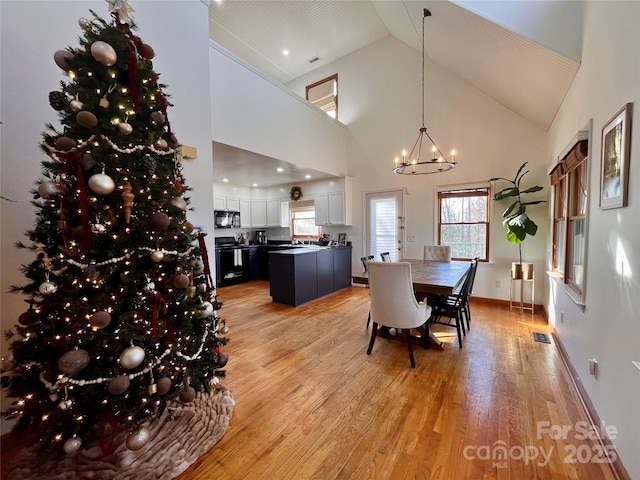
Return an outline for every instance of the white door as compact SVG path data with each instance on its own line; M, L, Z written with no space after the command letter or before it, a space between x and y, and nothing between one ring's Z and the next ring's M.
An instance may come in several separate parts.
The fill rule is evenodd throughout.
M403 238L404 224L403 193L402 189L384 192L370 193L365 194L365 246L364 255L374 255L376 262L381 260L380 253L389 252L392 261L397 261L403 257Z

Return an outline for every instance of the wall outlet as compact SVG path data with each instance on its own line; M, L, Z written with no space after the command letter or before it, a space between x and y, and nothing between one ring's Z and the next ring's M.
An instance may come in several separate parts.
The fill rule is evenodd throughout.
M407 235L407 242L416 242L416 236L414 235Z
M595 377L597 378L597 373L598 367L597 369L598 364L597 360L594 358L588 360L589 364L589 373Z
M495 283L495 287L497 288L501 288L501 282L500 280L496 280Z
M563 323L564 323L564 312L561 311L560 314L560 322Z

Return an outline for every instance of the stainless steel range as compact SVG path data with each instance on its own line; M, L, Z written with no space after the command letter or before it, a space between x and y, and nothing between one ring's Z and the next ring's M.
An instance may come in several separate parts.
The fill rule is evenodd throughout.
M216 237L215 242L216 266L216 284L220 286L228 285L245 281L249 279L249 247L243 245L239 245L234 237Z

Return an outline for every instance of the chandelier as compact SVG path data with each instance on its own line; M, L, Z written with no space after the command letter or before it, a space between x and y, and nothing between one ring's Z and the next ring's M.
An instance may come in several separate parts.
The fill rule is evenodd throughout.
M420 175L444 172L453 168L456 166L455 156L456 152L452 150L450 160L445 156L426 130L425 123L425 34L425 19L432 14L426 7L423 11L422 28L422 125L419 131L418 137L409 155L403 149L401 158L397 157L395 159L394 173L405 175ZM422 147L425 136L431 144L431 152L422 157Z

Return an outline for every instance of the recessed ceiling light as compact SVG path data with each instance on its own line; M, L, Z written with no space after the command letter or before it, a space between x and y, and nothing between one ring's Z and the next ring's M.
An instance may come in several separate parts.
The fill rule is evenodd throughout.
M310 179L311 177L312 176L308 174L306 175L305 176L306 179Z
M283 55L288 56L290 52L289 51L288 49L284 49L282 52Z
M226 182L230 181L226 178L222 178L224 179L222 181L226 183Z
M256 183L255 183L251 186L256 187L259 185Z
M277 170L277 172L281 172L279 173L283 172L283 168L282 167L278 167Z

